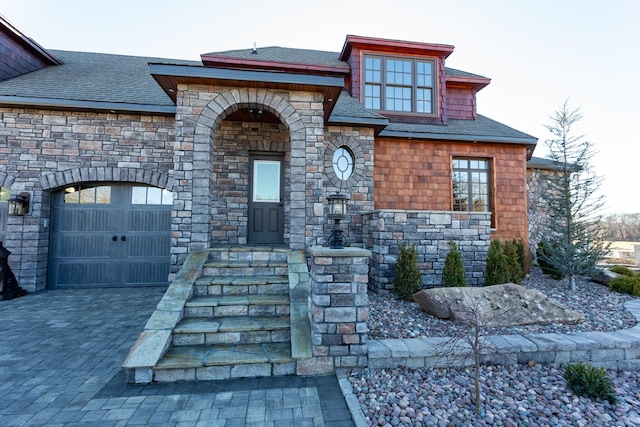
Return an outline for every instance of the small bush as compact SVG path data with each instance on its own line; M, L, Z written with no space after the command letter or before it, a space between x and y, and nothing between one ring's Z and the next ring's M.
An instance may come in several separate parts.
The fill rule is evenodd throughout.
M639 282L639 279L634 277L622 275L613 279L609 283L609 288L614 291L627 294L632 294L634 289L634 285Z
M417 266L417 251L415 246L406 243L402 243L398 246L400 251L395 268L394 289L400 298L406 301L411 301L413 294L421 290L422 286L422 277L420 271Z
M548 256L549 258L550 253L549 249L544 241L540 241L538 245L537 251L536 252L538 263L543 273L547 275L556 280L560 280L565 277L552 265L547 261Z
M510 278L508 260L502 250L502 245L499 239L496 239L491 241L487 255L485 277L485 286L508 283Z
M625 276L635 277L637 275L634 271L627 267L618 265L617 265L610 267L610 271Z
M443 281L445 286L450 287L462 287L466 286L465 274L465 270L461 254L458 250L454 241L448 242L449 250L444 262Z
M572 364L570 363L565 366L565 372L563 376L566 381L568 386L575 394L601 400L607 400L610 404L615 404L617 400L614 386L610 379L608 378L604 369L595 367L590 364L578 363Z
M525 276L524 255L524 244L516 240L512 240L506 242L503 246L503 252L507 260L507 266L509 274L509 282L520 284Z

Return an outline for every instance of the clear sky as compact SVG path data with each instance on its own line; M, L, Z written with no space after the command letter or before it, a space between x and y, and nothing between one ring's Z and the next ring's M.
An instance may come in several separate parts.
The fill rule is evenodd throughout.
M545 157L544 141L550 137L544 126L551 123L549 118L568 98L570 107L580 109L584 117L576 126L575 133L592 142L598 152L591 164L605 180L602 189L607 198L607 212L640 213L640 143L635 124L640 121L640 0L386 0L274 0L264 1L242 0L0 0L0 12L24 33L46 48L198 60L201 53L265 46L295 47L340 52L348 34L454 45L456 49L447 60L447 66L489 77L493 82L477 94L478 112L538 138L539 142L534 156Z

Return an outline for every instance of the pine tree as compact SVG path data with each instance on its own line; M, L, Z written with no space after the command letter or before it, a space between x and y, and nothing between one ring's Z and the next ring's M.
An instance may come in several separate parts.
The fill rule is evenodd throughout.
M406 301L410 301L413 294L421 290L422 286L422 277L420 271L417 266L417 251L416 247L405 242L399 244L399 256L395 268L394 289L400 298Z
M510 280L508 261L502 249L502 244L499 239L493 239L490 244L487 256L485 276L485 286L508 283Z
M568 277L571 291L576 290L576 276L591 274L608 250L601 227L601 211L604 204L604 196L596 194L601 184L601 178L597 176L590 166L590 162L594 154L592 144L585 140L583 136L573 134L573 126L583 117L578 108L570 111L567 100L563 105L551 118L552 123L546 127L553 137L545 142L551 158L555 165L553 173L542 174L545 180L543 188L542 197L547 204L550 223L542 261L552 266L561 276Z
M458 250L455 242L451 241L449 243L448 241L449 251L445 258L443 276L444 286L451 287L462 287L466 286L465 274L465 270L461 254Z

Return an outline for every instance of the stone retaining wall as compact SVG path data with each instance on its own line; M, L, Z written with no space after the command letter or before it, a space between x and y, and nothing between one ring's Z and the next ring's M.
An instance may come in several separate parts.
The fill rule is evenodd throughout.
M378 210L363 215L366 248L372 251L369 275L369 288L375 292L392 290L395 266L399 252L399 243L406 242L416 245L418 253L418 266L422 273L424 289L441 285L445 258L449 250L447 243L454 240L462 254L466 272L466 281L469 286L483 285L487 252L490 243L491 213L470 213L443 211Z
M613 332L579 332L572 334L557 334L499 335L486 337L491 341L493 349L483 353L483 363L493 365L511 365L527 363L531 361L542 364L552 363L561 364L581 362L588 362L595 366L607 369L628 370L640 369L640 324L632 328ZM468 366L473 362L472 358L463 358L469 351L461 346L454 350L447 343L450 338L421 338L417 339L387 339L368 342L369 368L391 368L401 366L416 368L449 367L458 363ZM638 321L640 318L640 299L628 301L625 306Z

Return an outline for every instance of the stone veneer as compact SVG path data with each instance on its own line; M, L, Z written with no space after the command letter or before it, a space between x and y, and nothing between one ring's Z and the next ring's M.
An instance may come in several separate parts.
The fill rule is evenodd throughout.
M491 224L491 213L469 213L442 211L423 211L377 210L363 215L366 247L372 251L369 275L369 288L375 292L393 290L394 269L399 252L398 244L405 242L416 245L418 253L418 266L423 276L423 288L441 286L445 258L448 252L448 241L455 241L462 255L465 267L467 284L471 286L483 285L487 253L490 242Z
M27 191L31 197L30 213L24 217L8 217L4 244L12 253L10 262L21 286L31 292L45 289L49 247L49 228L51 221L51 199L53 192L73 184L91 182L125 182L142 183L172 189L171 173L173 166L173 146L175 123L173 116L59 111L35 109L2 108L0 115L0 186L11 189L12 195Z
M360 248L331 249L324 247L312 247L307 250L310 257L310 294L309 298L313 357L298 361L298 375L333 373L338 368L367 366L367 334L368 306L367 283L368 262L371 252Z

